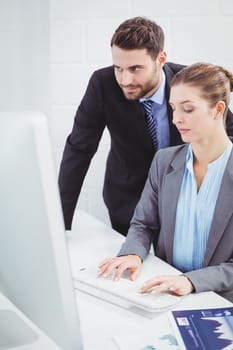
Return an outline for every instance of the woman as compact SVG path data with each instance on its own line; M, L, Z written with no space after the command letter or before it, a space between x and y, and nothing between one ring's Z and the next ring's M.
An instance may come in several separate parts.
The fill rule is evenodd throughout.
M174 276L159 276L159 270L155 277L145 283L141 288L141 292L147 292L153 287L159 291L170 290L179 295L185 295L193 292L214 291L233 302L233 160L232 143L225 132L225 120L230 98L230 93L233 89L233 75L221 67L204 63L198 63L185 68L176 74L171 83L170 104L173 110L173 121L180 133L185 144L180 146L167 148L159 151L153 160L147 181L140 200L135 210L127 237L117 257L110 259L105 259L99 266L101 275L107 276L116 268L115 279L119 279L125 269L130 269L132 281L136 278L140 271L142 262L146 257L153 242L156 255L181 271L182 275Z

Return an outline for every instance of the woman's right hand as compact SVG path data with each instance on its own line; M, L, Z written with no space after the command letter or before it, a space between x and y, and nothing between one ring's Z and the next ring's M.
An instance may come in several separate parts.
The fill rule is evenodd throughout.
M108 277L109 276L113 273L113 279L117 281L118 280L119 280L125 270L129 270L130 272L130 279L134 281L138 276L141 270L141 268L142 262L140 257L136 255L125 255L127 256L113 257L114 258L105 259L98 264L99 271L99 275L104 277Z

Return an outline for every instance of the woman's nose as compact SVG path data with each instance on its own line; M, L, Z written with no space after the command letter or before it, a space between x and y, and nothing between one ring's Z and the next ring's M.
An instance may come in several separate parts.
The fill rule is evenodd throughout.
M173 111L173 116L172 120L173 124L177 125L178 124L181 122L182 122L183 118L182 119L181 113L177 112L178 111Z

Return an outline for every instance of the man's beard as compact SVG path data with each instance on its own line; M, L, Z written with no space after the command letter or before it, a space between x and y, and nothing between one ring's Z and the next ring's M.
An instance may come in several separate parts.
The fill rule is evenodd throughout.
M155 91L158 84L158 81L154 81L156 80L148 82L145 86L139 85L135 85L121 86L120 84L120 87L126 99L131 100L137 100L146 96L149 97L154 94ZM129 88L129 90L130 91L124 91L124 88ZM131 87L132 90L130 90Z

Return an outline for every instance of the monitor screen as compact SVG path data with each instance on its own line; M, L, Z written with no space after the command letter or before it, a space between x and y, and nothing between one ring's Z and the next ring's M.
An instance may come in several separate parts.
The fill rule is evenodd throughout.
M77 309L77 304L73 288L66 242L66 238L55 170L55 166L50 139L47 118L41 113L8 113L0 112L0 162L1 166L0 187L0 214L1 218L0 239L0 289L17 307L64 350L82 350L79 319Z

